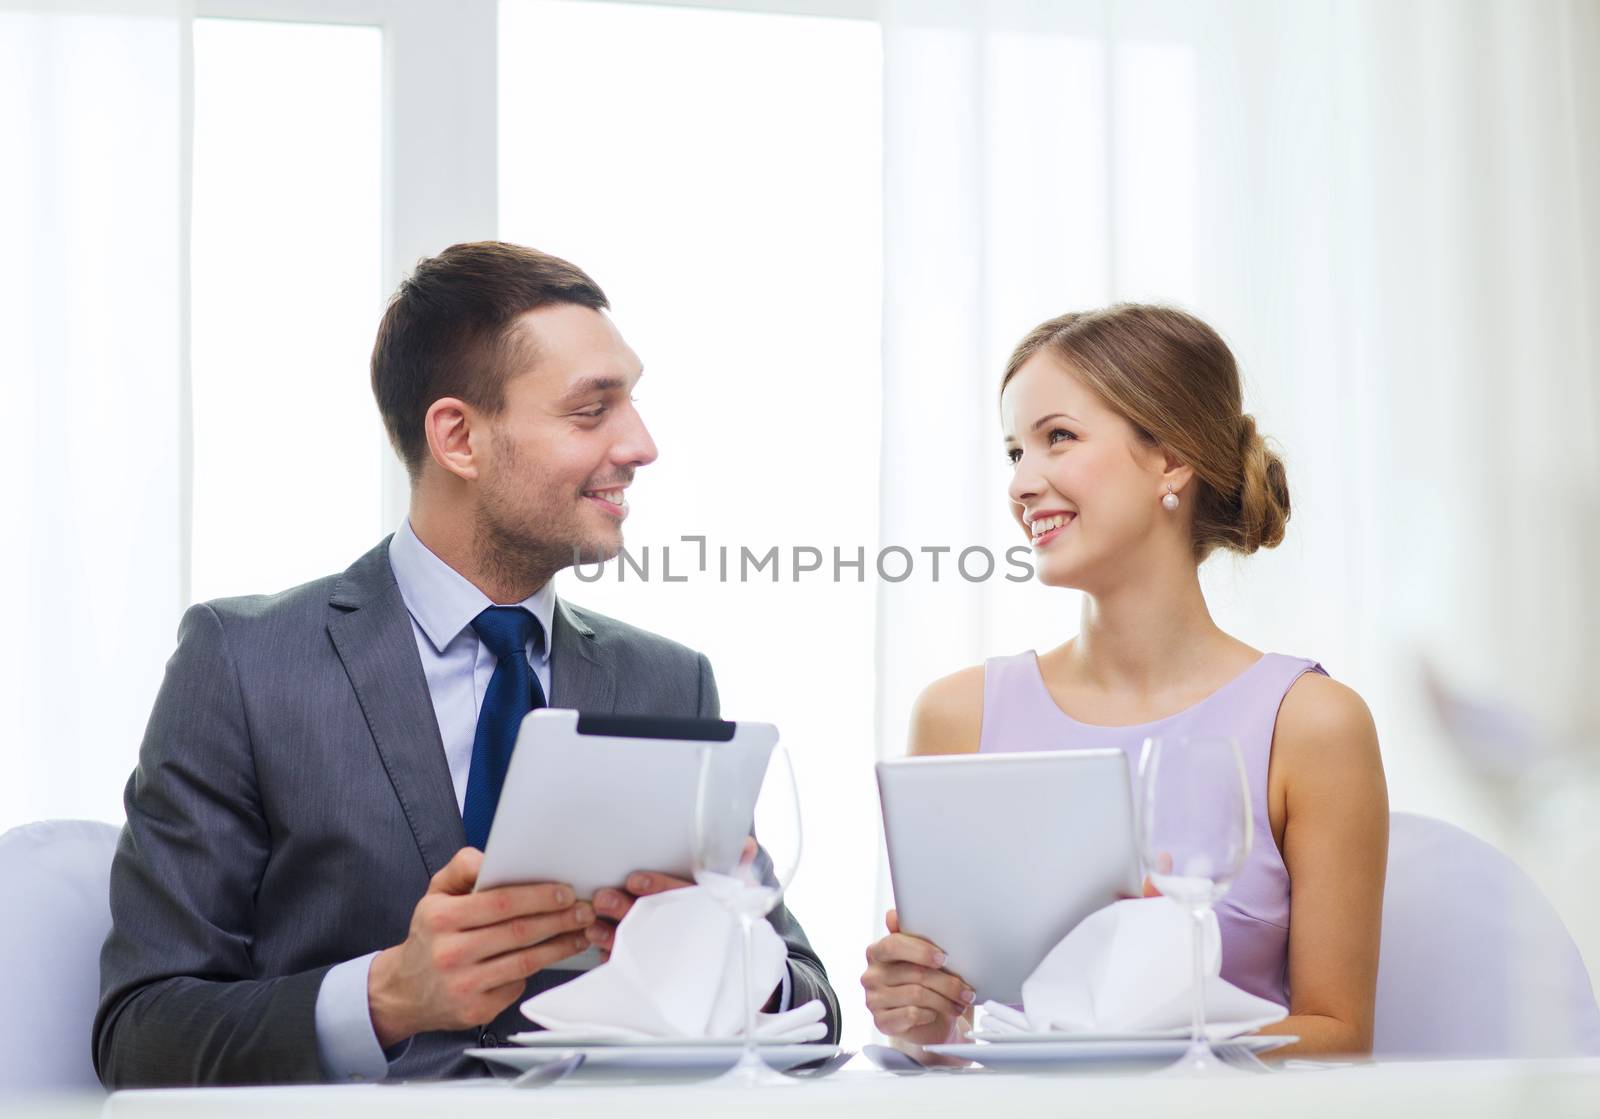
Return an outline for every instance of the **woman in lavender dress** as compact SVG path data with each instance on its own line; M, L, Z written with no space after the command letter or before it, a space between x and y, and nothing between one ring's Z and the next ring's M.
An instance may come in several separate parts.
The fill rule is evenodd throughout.
M1051 650L995 658L932 683L913 709L909 752L919 755L1111 746L1136 754L1149 735L1229 735L1242 747L1259 828L1250 860L1219 907L1225 979L1288 1008L1290 1016L1269 1030L1301 1037L1284 1055L1360 1054L1370 1052L1388 823L1386 788L1374 725L1362 698L1307 659L1263 653L1221 631L1208 613L1196 569L1218 547L1246 555L1282 541L1290 507L1284 466L1242 411L1237 365L1223 341L1199 319L1166 307L1122 305L1045 321L1018 345L1001 382L1004 451L1014 468L1008 495L1017 524L1030 541L1040 581L1085 592L1077 635ZM907 1051L956 1038L969 1017L972 992L944 967L938 946L900 932L892 910L886 936L870 947L863 983L876 1026Z

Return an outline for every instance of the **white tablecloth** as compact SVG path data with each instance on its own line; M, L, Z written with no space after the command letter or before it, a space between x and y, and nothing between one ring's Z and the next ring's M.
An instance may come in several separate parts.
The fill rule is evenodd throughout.
M1216 1081L1157 1080L1145 1075L1001 1075L988 1072L933 1073L899 1078L876 1071L860 1057L829 1079L756 1092L720 1090L706 1084L622 1085L572 1081L529 1092L493 1085L401 1085L125 1091L104 1101L104 1119L265 1119L392 1119L468 1115L475 1119L546 1117L806 1116L827 1119L883 1119L899 1115L1019 1118L1049 1115L1222 1119L1260 1116L1275 1119L1379 1119L1386 1116L1444 1119L1520 1115L1580 1119L1600 1118L1600 1062L1449 1062L1364 1066L1328 1071L1288 1071ZM94 1116L101 1103L85 1099L72 1108L60 1100L36 1112L62 1118ZM28 1115L35 1108L0 1106L7 1115Z

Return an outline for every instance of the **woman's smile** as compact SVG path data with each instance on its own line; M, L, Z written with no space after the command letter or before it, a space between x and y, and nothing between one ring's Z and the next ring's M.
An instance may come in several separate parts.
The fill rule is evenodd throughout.
M1028 528L1032 548L1039 549L1045 547L1058 537L1075 521L1077 516L1075 512L1058 511L1041 513L1029 519Z

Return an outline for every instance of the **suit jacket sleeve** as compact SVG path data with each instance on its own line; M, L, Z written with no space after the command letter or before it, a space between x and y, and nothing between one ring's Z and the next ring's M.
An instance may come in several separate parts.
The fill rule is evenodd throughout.
M112 867L110 893L113 926L101 954L101 995L93 1033L93 1057L106 1087L311 1081L322 1079L314 1025L315 1002L326 967L268 979L256 978L251 956L255 897L269 858L270 838L258 791L244 697L220 618L208 605L196 605L185 614L125 797L126 821Z
M798 1006L813 999L820 999L826 1008L827 1041L837 1044L841 1031L841 1014L837 997L831 986L822 962L811 946L801 926L784 904L780 904L767 919L788 945L788 966L791 987L790 1006ZM720 700L709 660L702 654L698 656L699 674L699 718L720 718ZM758 865L762 865L764 875L770 879L770 859L763 849L758 854Z

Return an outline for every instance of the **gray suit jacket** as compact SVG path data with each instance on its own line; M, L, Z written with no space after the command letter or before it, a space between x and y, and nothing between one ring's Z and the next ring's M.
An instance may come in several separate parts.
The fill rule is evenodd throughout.
M387 539L342 574L278 594L195 605L185 614L125 797L127 817L110 877L113 927L101 955L101 998L94 1025L94 1061L106 1087L318 1081L322 1078L313 1013L322 977L335 964L402 941L430 878L465 844L464 831L410 621L389 564ZM717 717L718 699L708 660L675 642L560 602L553 619L551 705L618 714ZM499 1041L528 1025L514 1005L481 1031L419 1034L393 1063L394 1076L482 1075L485 1066L460 1055L465 1046ZM800 927L781 906L770 920L787 942L794 1003L823 998L833 1039L840 1029L837 1000ZM545 971L529 981L530 994L571 976Z

